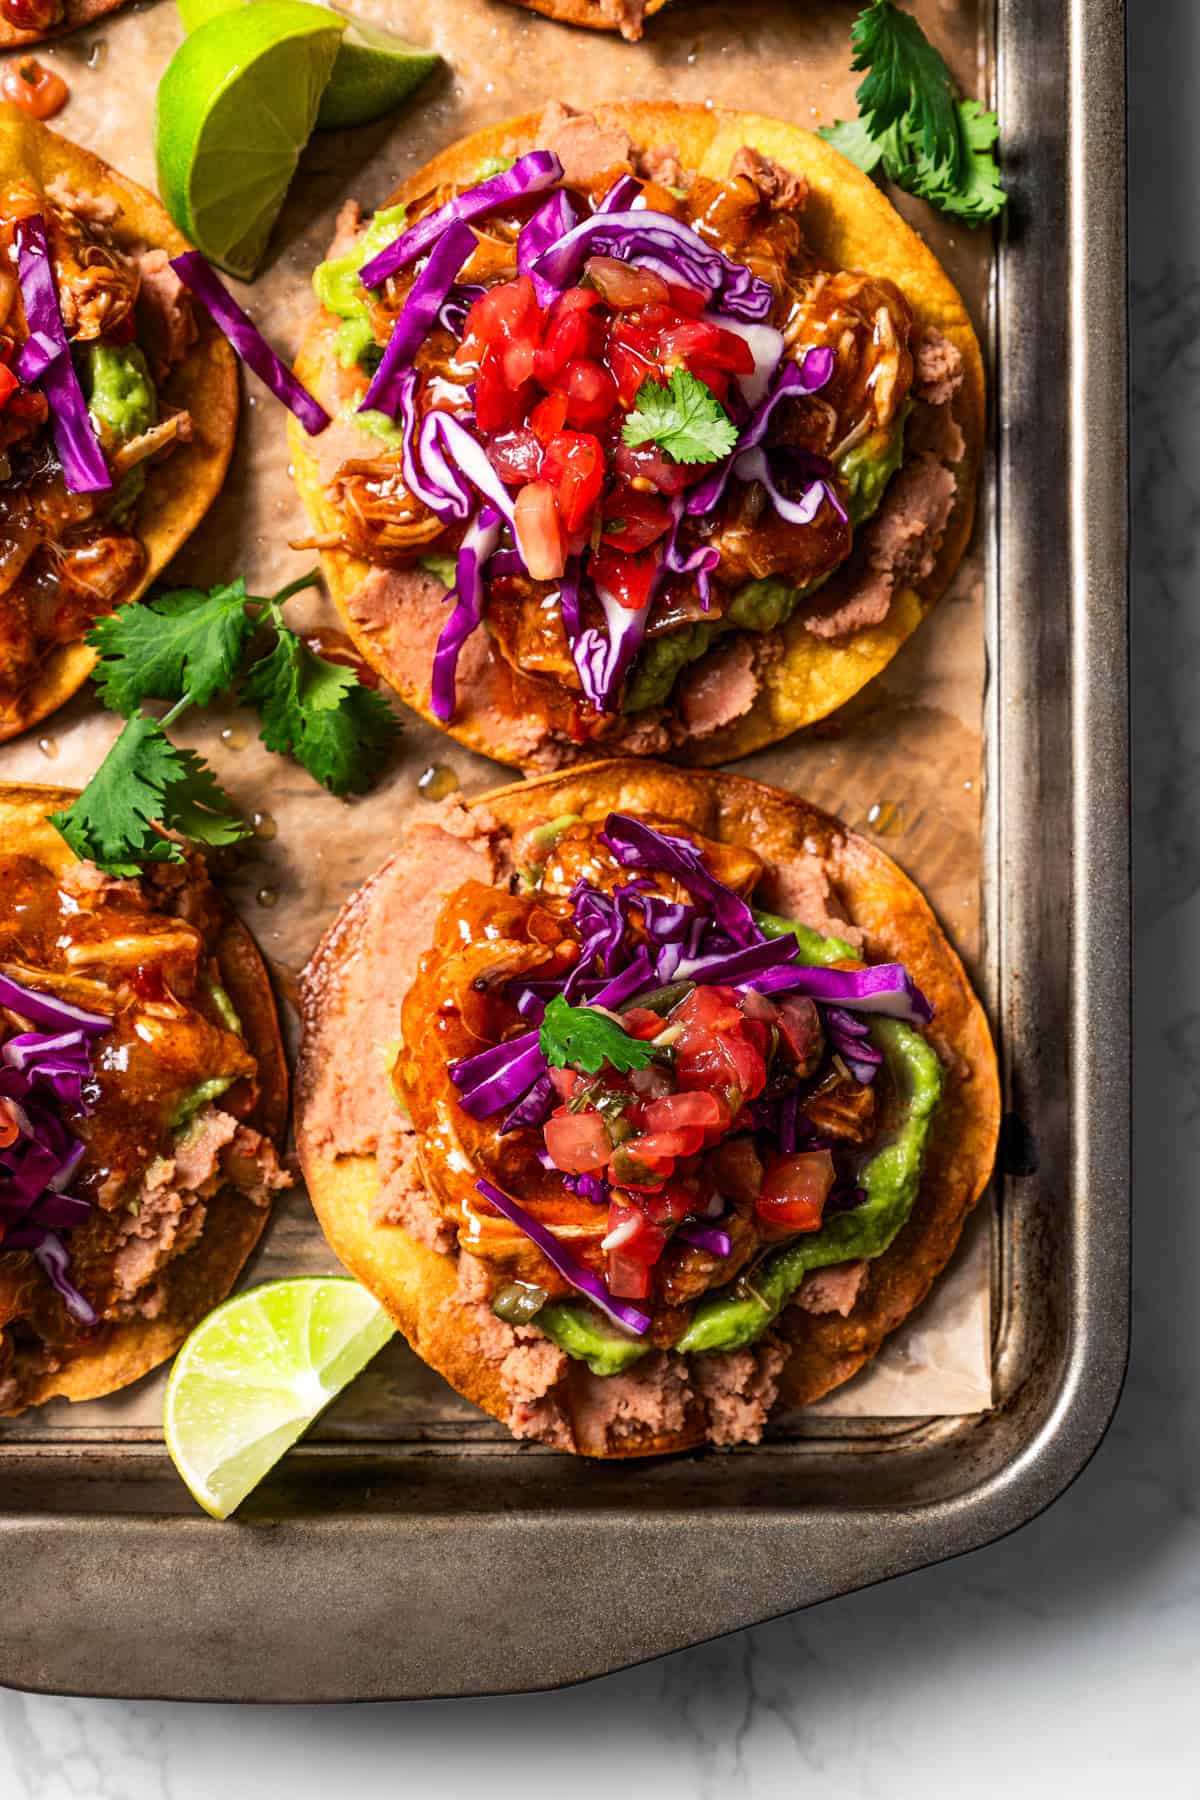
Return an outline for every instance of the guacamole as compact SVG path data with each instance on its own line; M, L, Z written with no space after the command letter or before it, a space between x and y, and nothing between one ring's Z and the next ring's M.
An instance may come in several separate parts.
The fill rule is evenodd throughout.
M846 489L847 505L852 525L856 528L872 517L879 507L887 487L903 461L905 423L912 406L909 402L890 432L876 431L844 455L837 465Z
M941 1097L943 1072L935 1052L918 1032L902 1022L883 1016L872 1021L871 1037L881 1051L899 1100L899 1116L892 1139L866 1162L858 1179L867 1196L856 1208L834 1215L817 1230L769 1252L751 1273L701 1300L675 1350L684 1355L733 1350L755 1342L786 1306L809 1270L883 1253L908 1219L917 1196L928 1129ZM645 1345L608 1324L596 1311L575 1301L552 1302L536 1315L536 1325L553 1341L601 1377L620 1373L648 1352ZM823 937L807 926L756 911L755 919L767 936L795 935L805 964L826 966L855 954L841 939Z
M112 449L142 435L158 422L157 392L142 351L134 344L119 348L93 343L89 345L79 374L91 417L103 442ZM141 461L125 473L116 490L109 510L111 518L120 519L134 507L145 486L147 469Z
M374 215L370 224L351 250L341 257L328 259L317 266L312 279L314 292L322 305L342 320L336 339L337 355L344 366L375 366L382 352L376 344L367 309L365 292L358 277L362 267L391 243L403 230L406 213L404 205L380 209Z

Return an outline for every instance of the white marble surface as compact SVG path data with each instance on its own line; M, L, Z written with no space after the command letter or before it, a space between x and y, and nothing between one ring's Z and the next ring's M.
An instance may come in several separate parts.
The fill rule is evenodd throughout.
M1197 1503L1200 1331L1195 1296L1200 1227L1195 1200L1200 1161L1200 611L1195 598L1200 548L1200 165L1200 9L1195 0L1134 0L1131 23L1133 193L1135 817L1139 898L1135 1350L1122 1408L1101 1452L1065 1498L1014 1538L959 1561L654 1665L555 1696L364 1709L248 1709L47 1699L0 1692L0 1800L320 1799L332 1793L522 1799L530 1792L592 1796L652 1792L658 1800L787 1800L794 1796L936 1800L1086 1790L1096 1800L1152 1785L1186 1796L1200 1784L1191 1732L1200 1663L1200 1514Z

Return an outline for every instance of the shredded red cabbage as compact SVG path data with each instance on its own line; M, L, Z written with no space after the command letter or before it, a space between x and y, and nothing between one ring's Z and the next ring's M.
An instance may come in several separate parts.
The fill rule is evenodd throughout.
M0 1120L16 1131L12 1143L0 1148L0 1248L6 1251L31 1250L74 1318L87 1326L97 1323L96 1312L70 1279L70 1254L56 1234L87 1222L91 1203L64 1192L86 1152L83 1143L74 1137L53 1107L65 1106L85 1115L89 1112L90 1040L111 1029L111 1021L0 974L0 1005L22 1018L51 1029L11 1035L0 1047Z
M513 499L495 471L483 446L459 420L450 414L434 409L426 414L420 425L417 441L418 454L430 487L439 496L432 508L442 519L463 521L469 517L475 504L473 488L512 526L515 518Z
M414 260L441 237L451 224L476 219L527 194L540 192L555 185L563 173L561 162L551 151L535 150L521 157L507 170L462 193L427 215L395 239L362 268L360 279L364 287L374 288Z
M555 191L524 225L518 237L517 258L518 273L531 275L538 305L544 307L552 303L559 291L556 285L537 273L535 266L537 259L564 235L574 227L578 220L578 210L569 195L563 189Z
M431 681L431 707L436 717L446 722L453 717L456 701L456 669L461 648L483 621L483 566L495 550L500 535L501 521L499 514L485 504L469 528L458 551L453 609L440 634L434 652Z
M591 626L580 632L572 646L573 656L585 694L599 712L614 711L621 684L644 639L652 598L639 610L630 610L603 586L596 584L594 590L605 617L606 631Z
M455 284L450 291L437 314L438 322L460 341L464 333L466 316L474 302L487 291L480 284Z
M416 437L419 423L416 405L416 397L419 378L416 370L411 368L403 372L397 385L397 414L401 429L402 467L405 485L412 494L432 511L442 516L448 499L443 491L427 481L417 458Z
M171 267L206 310L236 353L270 390L298 419L309 436L316 436L330 425L329 415L270 346L248 315L233 298L215 272L199 252L190 250L171 259Z
M541 255L530 270L558 290L568 285L591 255L608 255L645 267L672 283L679 283L705 295L713 307L745 320L765 320L772 308L775 296L769 284L706 243L690 226L665 214L644 210L600 211L580 222Z
M882 1053L870 1040L870 1027L867 1020L837 1006L827 1006L824 1012L824 1021L831 1045L842 1058L854 1079L864 1086L871 1085L883 1061Z
M698 850L688 840L663 834L630 815L608 814L602 838L622 866L661 871L676 876L694 896L707 901L723 931L737 944L757 944L762 937L747 903L708 871Z
M816 393L830 381L835 363L833 352L826 345L809 349L802 364L793 362L784 363L766 399L760 403L741 434L731 456L693 489L687 500L687 511L690 516L707 515L719 504L731 475L743 481L771 479L765 451L758 458L752 454L762 444L776 406L790 395ZM801 503L785 502L789 508L803 508L812 496L811 511L802 519L793 517L791 512L780 514L800 523L809 523L824 498L845 518L845 512L833 486L831 466L822 459L813 459L812 466L819 469ZM769 488L773 502L778 505L776 484L771 480Z
M112 479L77 377L62 318L41 213L18 219L15 229L19 283L30 336L17 363L17 375L24 381L38 381L47 400L52 434L61 464L64 484L68 491L78 493L107 491L112 488Z
M677 1227L675 1235L684 1242L723 1257L730 1255L732 1248L732 1239L729 1233L719 1227L695 1221L686 1220Z
M357 410L378 410L394 417L400 400L399 382L435 323L458 274L472 254L476 244L475 235L466 224L453 223L437 243L412 286L392 330L382 358Z
M553 1233L516 1201L483 1178L475 1182L476 1189L506 1218L529 1238L564 1279L591 1300L614 1321L640 1336L650 1330L651 1318L634 1306L611 1295L603 1281L566 1250Z

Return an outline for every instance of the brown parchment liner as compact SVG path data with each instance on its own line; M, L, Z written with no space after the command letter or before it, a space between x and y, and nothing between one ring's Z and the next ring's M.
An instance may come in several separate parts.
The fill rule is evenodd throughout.
M374 208L407 176L456 139L557 96L576 107L633 97L693 101L775 114L808 128L852 113L856 77L849 69L850 6L777 0L668 5L638 44L557 24L496 0L355 0L361 15L440 51L450 67L423 88L421 104L371 128L313 137L281 220L270 264L253 286L230 285L283 354L296 355L312 304L309 275L329 242L338 205L349 195ZM949 592L881 675L829 720L739 762L738 769L800 794L877 842L916 880L978 984L983 957L980 863L984 666L982 557L978 532ZM202 751L247 815L260 815L260 830L224 886L268 958L293 1036L295 979L332 917L388 852L400 817L418 801L417 778L434 765L475 795L512 775L407 714L394 762L371 796L345 803L327 796L301 770L261 749L251 714L220 707L182 721L172 735ZM932 1293L865 1370L815 1410L842 1418L958 1414L990 1406L990 1215L980 1205ZM283 415L252 377L247 383L231 473L204 524L170 568L171 581L212 581L243 573L251 592L270 593L315 560L287 549L308 527L291 479ZM55 125L151 188L154 174L149 98L181 34L175 8L162 0L40 51L72 84L73 100ZM449 1441L504 1436L399 1344L383 1353L315 1428L324 1439ZM45 727L0 747L0 779L78 784L91 774L120 727L86 688ZM107 1432L134 1438L158 1435L160 1376L95 1406L46 1407L3 1429L23 1436ZM281 1194L247 1278L336 1270L304 1193ZM901 196L899 206L955 281L981 335L990 271L990 243ZM968 92L979 93L985 42L976 1L919 0L913 8ZM331 604L317 593L288 606L296 624L337 624ZM785 1435L819 1428L801 1415L778 1415L773 1430Z

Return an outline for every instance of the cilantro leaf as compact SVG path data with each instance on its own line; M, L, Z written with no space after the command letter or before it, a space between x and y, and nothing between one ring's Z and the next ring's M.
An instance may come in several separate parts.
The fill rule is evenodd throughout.
M189 691L194 702L203 705L231 684L246 640L255 624L246 611L247 594L241 577L230 584L214 587L207 594L196 588L182 588L127 605L97 623L87 640L101 655L95 678L103 704L130 718L145 698L176 700Z
M181 846L160 834L156 824L204 843L230 843L249 835L250 828L236 814L232 803L200 758L173 745L154 718L139 714L130 719L80 796L64 811L50 816L50 820L76 854L115 876L136 876L145 860L183 862Z
M606 1065L619 1073L645 1068L655 1059L657 1052L651 1043L632 1037L606 1013L584 1006L573 1006L561 995L556 995L547 1005L539 1033L539 1045L548 1062L557 1067L569 1066L588 1074L596 1074Z
M269 750L293 756L334 794L364 791L381 768L399 728L396 719L382 697L359 682L352 669L321 659L287 628L277 624L278 637L273 649L249 668L242 696L259 710L262 720L261 738Z
M873 174L883 156L883 142L873 138L867 125L860 118L852 121L835 121L833 126L819 128L818 134L866 174Z
M872 137L880 138L888 128L906 121L919 134L923 155L932 163L947 166L955 185L962 171L963 155L956 104L957 89L941 55L929 42L916 20L889 0L874 0L855 21L850 35L855 52L851 68L867 73L856 94L860 113Z
M888 0L873 0L851 29L856 53L852 67L871 70L857 92L861 118L820 128L819 134L867 174L883 174L901 188L973 227L997 216L1007 203L992 150L998 136L997 117L974 100L959 100L951 76L938 52L928 43L916 22Z
M682 367L674 370L666 387L648 377L637 391L635 410L628 416L621 432L624 443L632 447L653 440L679 464L713 463L730 454L736 444L739 432L707 385Z

